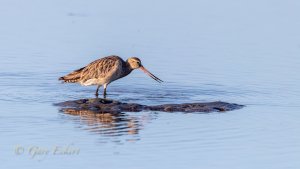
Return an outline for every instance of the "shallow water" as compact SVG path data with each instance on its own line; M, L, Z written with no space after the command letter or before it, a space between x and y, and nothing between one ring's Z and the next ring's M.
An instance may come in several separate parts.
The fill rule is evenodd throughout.
M286 168L295 169L300 167L300 127L299 123L300 83L299 69L300 65L300 43L299 2L295 0L285 1L261 1L255 0L250 2L224 1L187 1L183 2L165 1L94 1L39 1L32 0L22 1L10 1L2 0L0 7L0 107L0 156L1 168L110 168L232 168L266 168L279 169ZM152 105L167 103L177 103L221 100L246 105L244 109L223 113L193 114L153 112L124 113L115 115L97 115L86 112L79 114L63 114L52 104L68 100L92 97L96 87L84 87L74 84L61 84L57 78L96 59L113 53L124 58L136 56L142 60L145 67L166 82L160 85L139 71L135 71L127 77L112 83L108 89L109 98L129 102ZM53 151L56 146L67 149L69 154L59 155Z

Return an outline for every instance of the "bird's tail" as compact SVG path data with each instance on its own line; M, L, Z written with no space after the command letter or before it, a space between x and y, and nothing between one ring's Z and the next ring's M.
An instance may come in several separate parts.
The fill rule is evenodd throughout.
M60 80L66 83L75 83L79 81L81 77L81 74L82 70L86 67L82 67L84 68L81 68L72 72L71 73L66 75L66 76L61 77L57 80Z

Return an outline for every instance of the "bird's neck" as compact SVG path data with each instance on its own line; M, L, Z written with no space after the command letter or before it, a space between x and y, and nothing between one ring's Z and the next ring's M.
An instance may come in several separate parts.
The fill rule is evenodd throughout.
M124 67L123 71L124 69L124 76L126 76L131 73L133 69L132 69L130 65L126 60Z

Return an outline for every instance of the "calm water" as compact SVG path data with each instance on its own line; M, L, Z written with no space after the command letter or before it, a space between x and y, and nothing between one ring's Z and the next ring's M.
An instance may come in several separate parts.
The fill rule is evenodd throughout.
M127 1L115 0L111 1L81 0L68 1L64 0L39 1L35 0L0 0L0 107L0 164L1 168L96 168L117 169L121 168L136 169L170 168L209 169L223 168L238 169L298 169L300 165L300 112L300 78L299 74L300 60L300 11L300 2L295 0L283 1L262 1L257 0L245 2L231 0L197 1ZM115 54L125 58L132 56L139 56L146 67L167 83L158 84L138 70L127 77L110 85L108 89L109 98L118 100L152 105L166 103L176 103L218 100L246 105L244 109L223 113L195 114L151 112L130 113L126 112L115 115L97 115L87 112L67 114L58 111L58 107L54 107L53 103L69 100L92 97L96 87L84 87L74 84L65 85L58 82L57 78L96 59L111 54Z

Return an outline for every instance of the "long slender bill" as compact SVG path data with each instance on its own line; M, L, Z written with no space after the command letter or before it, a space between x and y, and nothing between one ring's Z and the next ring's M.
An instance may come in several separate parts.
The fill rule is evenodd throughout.
M163 81L151 73L145 68L143 66L139 68L141 69L141 70L148 75L153 79L160 83L163 82Z

